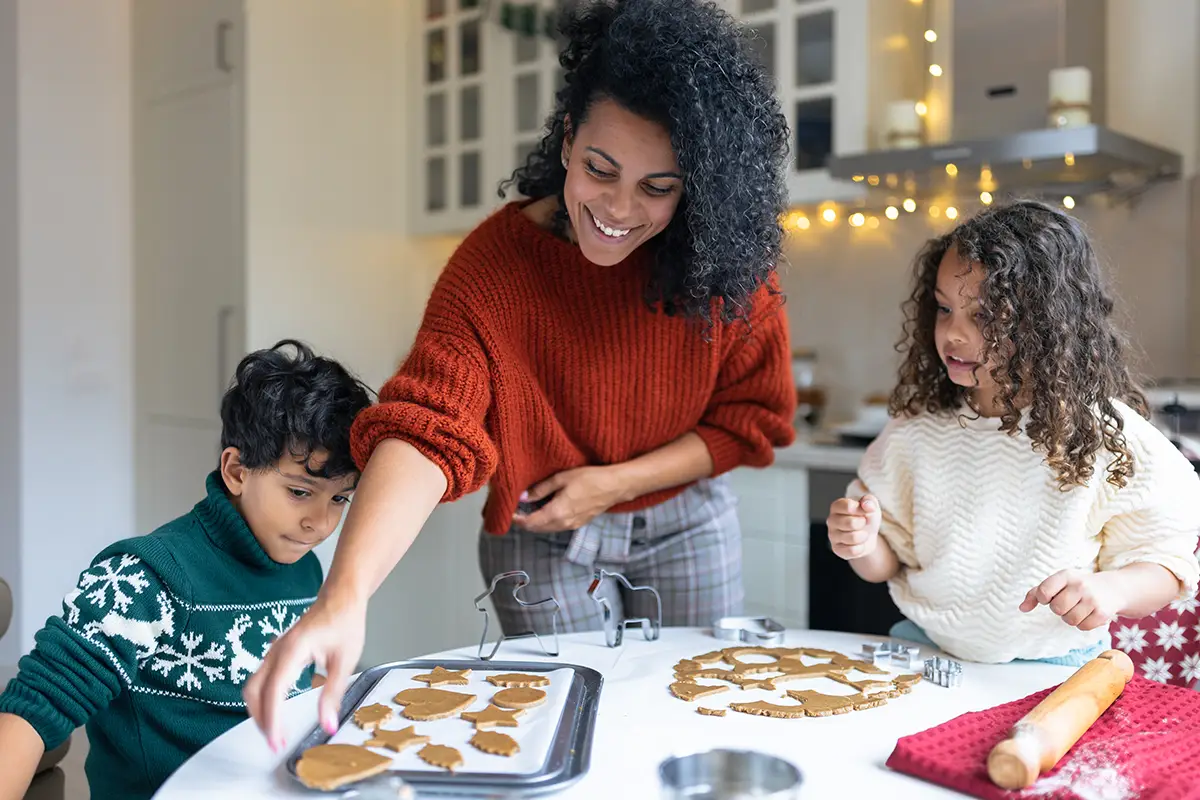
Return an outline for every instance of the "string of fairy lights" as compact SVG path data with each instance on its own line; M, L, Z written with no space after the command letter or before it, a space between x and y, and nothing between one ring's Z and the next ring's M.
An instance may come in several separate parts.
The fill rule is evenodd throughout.
M869 205L860 201L850 208L833 201L792 208L784 215L783 226L787 232L801 232L809 230L816 224L826 227L836 227L844 220L851 228L873 230L888 222L893 222L922 211L931 219L953 223L964 211L990 205L996 200L997 189L990 167L985 164L979 169L978 203L946 198L920 205L912 195L916 194L915 182L910 178L902 182L898 175L854 175L853 182L897 190L886 202ZM930 82L945 77L946 69L939 63L934 45L940 40L932 22L930 6L922 0L909 0L916 6L924 3L926 16L923 37L923 55L926 66L923 87L924 97L929 98L933 88ZM927 99L914 102L914 109L919 118L927 121L930 108ZM959 169L955 163L947 163L944 170L951 179L958 179ZM1068 194L1059 200L1067 210L1075 209L1076 200ZM1075 156L1068 152L1064 157L1065 166L1074 166ZM1023 166L1027 169L1033 165L1026 161Z

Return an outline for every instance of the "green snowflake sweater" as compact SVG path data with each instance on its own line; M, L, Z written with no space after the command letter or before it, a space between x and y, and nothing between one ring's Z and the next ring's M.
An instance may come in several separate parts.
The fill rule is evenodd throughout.
M313 603L323 577L318 559L310 552L293 565L281 565L268 557L226 495L219 473L214 472L207 480L207 496L192 511L148 535L119 542L99 554L64 601L62 617L52 617L35 638L35 649L20 661L19 674L0 696L0 711L22 716L38 731L48 749L59 746L75 728L86 723L90 748L86 768L93 800L149 798L175 769L206 744L247 717L241 689L273 642ZM298 680L294 693L311 686L311 667Z

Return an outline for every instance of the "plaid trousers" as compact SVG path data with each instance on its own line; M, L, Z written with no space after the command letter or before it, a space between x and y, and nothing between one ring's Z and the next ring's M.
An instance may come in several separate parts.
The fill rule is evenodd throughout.
M679 495L656 506L635 512L601 514L580 529L551 534L536 534L513 526L504 537L481 532L478 546L480 568L486 589L494 575L513 570L526 571L531 581L520 593L524 602L535 602L553 596L560 605L559 629L562 633L602 629L602 610L586 593L596 567L623 574L633 586L653 586L661 597L663 626L704 626L723 616L741 614L744 600L741 536L736 499L725 476L698 481ZM513 599L512 583L501 583L491 597L505 636L529 632L548 633L552 630L552 610L523 608ZM609 579L597 593L609 600L616 619L644 617L653 614L653 598L647 592L630 592Z

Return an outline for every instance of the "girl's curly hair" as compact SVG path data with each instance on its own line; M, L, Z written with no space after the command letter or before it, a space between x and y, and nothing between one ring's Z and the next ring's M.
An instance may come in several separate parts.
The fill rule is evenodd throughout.
M1147 402L1124 360L1125 341L1112 319L1115 302L1105 288L1097 258L1079 221L1040 202L1020 201L984 210L949 233L929 241L915 260L914 289L905 306L905 333L896 349L905 355L890 403L892 415L951 412L969 400L968 390L951 382L937 353L934 336L938 302L934 295L939 264L952 246L967 269L982 265L983 273L979 297L980 325L987 361L998 364L990 373L996 384L1002 430L1014 436L1022 425L1055 473L1061 490L1084 484L1092 478L1097 454L1102 447L1114 456L1107 468L1107 482L1122 488L1134 472L1133 459L1123 433L1123 420L1111 401L1121 400L1143 416L1148 416Z
M556 221L560 234L568 224L562 196L567 171L560 160L568 116L575 128L582 124L592 103L609 98L630 111L660 124L668 131L684 177L682 199L671 223L646 246L653 248L653 266L646 294L648 302L662 305L664 312L698 317L710 324L715 306L724 322L747 317L749 298L767 279L779 260L782 240L781 216L786 204L784 173L789 133L771 78L752 58L741 29L729 15L705 0L604 0L569 4L560 27L568 42L559 57L566 76L539 147L500 186L501 197L513 183L525 197L558 196L561 208Z

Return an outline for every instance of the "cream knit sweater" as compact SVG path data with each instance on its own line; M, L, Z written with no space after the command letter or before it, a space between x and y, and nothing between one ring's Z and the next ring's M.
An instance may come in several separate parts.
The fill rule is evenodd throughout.
M1085 633L1065 623L1044 605L1027 614L1017 609L1027 592L1059 569L1114 570L1139 561L1164 565L1182 581L1181 598L1195 593L1200 572L1195 554L1200 523L1200 481L1190 464L1152 424L1121 403L1116 405L1125 422L1125 436L1135 460L1136 474L1122 490L1105 481L1110 455L1102 449L1091 482L1064 493L1057 488L1053 473L1025 434L1012 437L999 431L999 420L947 414L892 420L866 452L848 495L857 498L868 492L878 497L884 514L881 533L903 565L888 587L899 609L945 651L965 660L991 663L1060 656L1072 650L1110 641L1107 627Z

